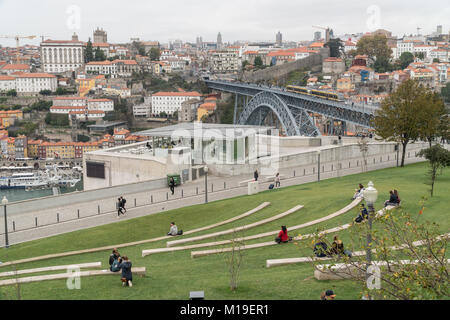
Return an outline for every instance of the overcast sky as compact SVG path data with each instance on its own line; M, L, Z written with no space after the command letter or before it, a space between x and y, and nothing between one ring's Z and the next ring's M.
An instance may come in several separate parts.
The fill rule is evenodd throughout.
M39 44L42 35L52 39L69 39L74 31L78 33L80 40L87 41L96 27L101 27L108 32L108 43L129 42L131 37L138 37L142 40L157 40L163 43L177 39L194 42L197 36L202 36L204 41L215 41L220 30L224 42L232 42L236 40L275 40L275 34L281 30L284 40L312 40L314 31L313 25L330 26L336 35L347 33L366 32L378 27L392 31L394 35L417 33L417 27L422 27L421 33L430 33L436 30L436 25L442 25L445 33L450 30L450 6L447 0L373 0L369 1L361 0L230 0L102 0L0 0L0 35L35 35L40 37L34 41L24 40L20 43ZM15 46L15 40L0 39L0 44L7 46Z

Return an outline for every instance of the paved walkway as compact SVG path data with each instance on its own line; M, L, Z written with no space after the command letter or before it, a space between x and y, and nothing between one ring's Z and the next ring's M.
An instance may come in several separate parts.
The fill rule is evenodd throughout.
M205 203L205 182L202 178L200 181L186 184L175 189L175 194L171 195L167 188L125 195L127 212L124 216L117 218L116 203L117 198L106 198L100 201L94 201L56 208L14 214L8 217L9 243L13 244L48 237L55 235L130 219L197 204ZM239 186L239 182L252 179L251 175L229 177L208 177L208 202L230 198L247 194L247 185ZM337 162L322 163L320 176L320 180L362 172L361 164L363 159L353 159L340 162L342 170ZM280 181L283 187L317 181L317 165L295 168L281 169L280 174L288 178ZM374 170L396 166L395 153L381 156L368 157L368 170ZM0 219L0 246L4 246L5 240L3 219ZM423 158L414 158L414 152L411 152L411 158L406 157L405 163L423 162ZM271 182L260 181L260 190L266 190Z

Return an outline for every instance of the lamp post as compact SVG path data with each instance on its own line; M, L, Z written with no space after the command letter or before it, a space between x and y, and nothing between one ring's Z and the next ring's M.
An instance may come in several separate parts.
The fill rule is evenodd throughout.
M318 164L318 181L320 181L320 157L321 151L319 150L317 150Z
M2 204L4 207L4 215L5 233L5 248L9 248L8 234L7 219L7 207L8 201L5 195L2 200Z
M205 177L205 203L208 203L208 185L207 181L208 171L208 167L206 166L204 167Z
M367 272L367 268L371 265L372 257L371 253L372 233L372 222L374 211L374 203L376 202L377 198L378 192L374 186L373 182L369 180L368 186L364 191L363 195L366 202L369 208L368 223L369 227L369 231L367 235L366 259L367 260L366 273L366 279L370 276Z

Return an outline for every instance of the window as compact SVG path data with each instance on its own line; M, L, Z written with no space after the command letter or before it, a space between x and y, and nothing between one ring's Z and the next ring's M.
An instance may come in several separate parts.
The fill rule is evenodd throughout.
M86 161L86 167L87 177L100 178L105 179L105 172L104 163Z

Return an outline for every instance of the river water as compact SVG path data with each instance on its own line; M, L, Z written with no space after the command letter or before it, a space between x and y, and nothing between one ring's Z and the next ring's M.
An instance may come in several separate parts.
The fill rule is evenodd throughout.
M19 201L25 200L42 197L45 197L53 195L53 190L51 189L37 190L25 191L25 189L2 189L0 192L0 202L5 195L9 202L9 203ZM77 191L83 191L83 181L81 180L72 188L60 188L60 193L65 193Z

